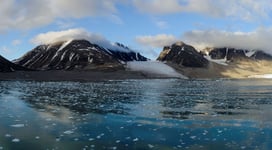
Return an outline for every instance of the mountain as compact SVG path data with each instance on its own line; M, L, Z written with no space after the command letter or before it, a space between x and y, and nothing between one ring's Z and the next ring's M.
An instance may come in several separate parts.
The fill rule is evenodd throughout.
M272 61L272 56L271 55L266 53L263 51L255 51L250 57L256 60L265 60Z
M110 48L106 48L100 45L95 44L90 42L86 40L71 40L67 41L56 42L51 44L42 45L38 46L24 55L20 58L14 61L14 63L25 67L37 70L72 70L76 69L80 70L101 69L107 69L122 68L124 62L131 61L146 61L147 58L132 50L119 43L114 44Z
M28 71L30 70L26 68L15 64L4 58L5 57L0 56L0 72L6 72L21 71Z
M193 47L182 42L179 42L175 43L170 46L165 46L157 59L157 60L161 61L165 61L170 62L176 64L180 66L189 67L207 67L209 63L209 61L203 57L204 56L200 53Z
M175 69L178 72L189 78L246 78L251 77L255 75L272 74L272 68L270 67L272 64L272 57L271 55L260 50L247 50L235 48L229 48L225 47L221 48L206 48L202 51L198 51L192 46L186 44L182 42L178 42L169 46L165 46L159 56L157 60L164 62Z
M270 54L263 52L265 51L259 50L254 50L240 49L224 47L225 48L208 48L205 50L209 49L208 53L206 54L208 55L212 58L210 59L225 59L228 61L234 61L237 59L248 59L261 60L265 60L272 61L272 57Z

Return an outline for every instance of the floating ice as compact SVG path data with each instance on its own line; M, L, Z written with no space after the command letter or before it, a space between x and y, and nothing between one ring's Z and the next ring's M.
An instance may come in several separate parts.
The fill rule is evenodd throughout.
M104 133L102 133L95 138L100 139L103 135L104 137Z
M195 139L197 137L195 136L190 136L191 139Z
M56 141L59 142L60 140L59 136L58 138L57 136Z
M68 130L62 133L66 134L73 134L74 132L70 130Z
M150 144L148 144L149 149L150 148L154 148L154 146Z
M15 138L11 141L16 143L21 141L19 140L21 139L16 138Z
M9 125L12 127L16 128L20 128L26 126L23 124L15 124L13 125Z
M118 148L116 147L112 147L113 150L116 150Z
M135 142L139 140L140 139L136 138L132 140Z

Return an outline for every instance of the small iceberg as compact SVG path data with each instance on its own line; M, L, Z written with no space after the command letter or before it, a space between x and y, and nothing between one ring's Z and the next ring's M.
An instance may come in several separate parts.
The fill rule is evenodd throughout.
M9 125L12 127L17 128L21 128L25 126L24 124L15 124L13 125Z

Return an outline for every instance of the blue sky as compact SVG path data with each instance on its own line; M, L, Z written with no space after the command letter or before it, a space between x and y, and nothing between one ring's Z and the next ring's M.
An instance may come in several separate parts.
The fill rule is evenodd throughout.
M97 38L113 42L120 42L140 52L150 58L155 59L164 46L168 45L180 40L192 45L199 49L209 46L213 47L224 46L252 49L262 49L270 53L272 34L272 4L270 0L208 0L1 0L0 13L0 55L1 55L11 60L19 57L39 44L47 43L69 37L84 38L92 39Z

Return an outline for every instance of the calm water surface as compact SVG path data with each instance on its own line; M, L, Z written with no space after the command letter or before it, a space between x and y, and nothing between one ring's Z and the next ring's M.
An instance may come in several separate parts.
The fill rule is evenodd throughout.
M264 150L272 150L272 80L173 80L129 80L85 83L75 82L24 82L0 81L0 150L11 149L58 149L62 150L87 149L107 149L111 150L124 149L161 149L165 150L176 149L200 150L215 149L225 150L229 149Z

